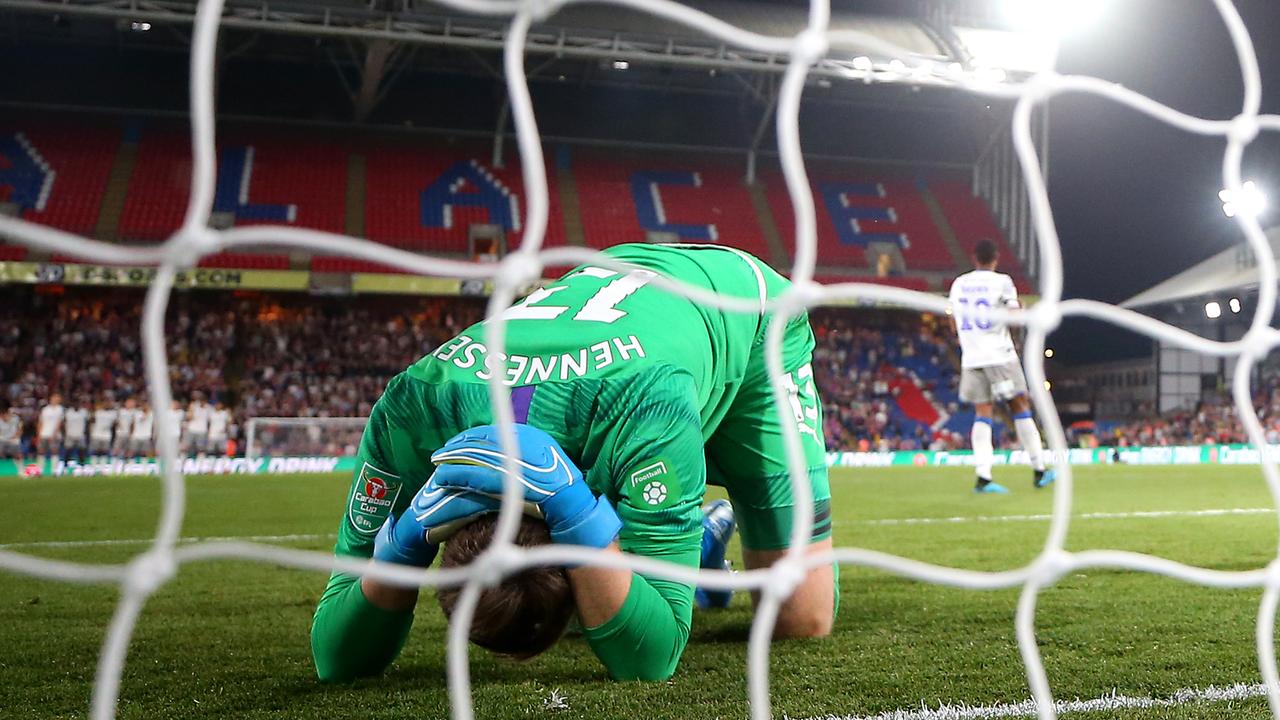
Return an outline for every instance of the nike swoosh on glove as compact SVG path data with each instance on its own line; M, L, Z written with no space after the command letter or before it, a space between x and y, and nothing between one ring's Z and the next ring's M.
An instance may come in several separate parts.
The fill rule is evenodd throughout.
M552 436L537 428L518 423L514 425L519 451L516 463L525 501L536 506L547 522L553 542L600 548L608 546L621 530L621 522L611 504L603 497L597 497L586 484L581 472ZM496 426L488 425L469 429L456 436L431 457L437 468L431 483L437 487L471 491L497 497L502 495L505 454L500 447Z

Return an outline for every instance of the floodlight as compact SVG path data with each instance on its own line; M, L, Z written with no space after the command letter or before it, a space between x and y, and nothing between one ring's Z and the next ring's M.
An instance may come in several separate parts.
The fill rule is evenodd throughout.
M1052 386L1050 381L1045 379L1044 384L1044 388L1046 391L1050 391Z
M1216 301L1210 301L1205 304L1204 309L1206 317L1210 319L1216 319L1220 317L1222 313L1221 305Z
M1017 31L1045 32L1061 37L1086 30L1097 25L1106 9L1111 3L1107 0L1005 0L1003 13L1010 26Z
M135 32L145 32L152 29L152 25L150 22L142 21L133 21L130 25L130 29Z
M1054 350L1051 348L1046 348L1044 351L1045 358L1050 358L1054 357Z
M1219 190L1218 196L1223 204L1223 213L1230 218L1240 214L1251 217L1258 217L1267 207L1268 202L1265 195L1254 181L1250 180L1243 183L1238 194L1228 189Z
M873 67L873 62L868 56L857 56L852 61L852 67L857 70L864 71L870 71Z
M1228 304L1229 308L1233 314L1237 314L1241 312L1242 308L1242 304L1240 299L1234 297L1230 299Z
M629 61L623 60L615 60L612 64L612 68L616 70L627 70L630 66Z

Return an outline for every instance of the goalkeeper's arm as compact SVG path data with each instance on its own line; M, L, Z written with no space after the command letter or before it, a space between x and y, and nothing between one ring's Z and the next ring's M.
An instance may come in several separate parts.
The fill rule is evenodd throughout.
M317 674L322 681L347 681L355 678L380 674L398 656L408 636L418 595L417 588L405 588L362 581L359 576L336 572L330 578L315 611L311 633L312 654ZM363 559L373 557L376 531L382 527L388 516L402 514L417 490L417 486L402 486L401 474L407 477L426 476L411 456L401 463L390 449L401 443L380 401L374 409L362 440L357 460L359 464L347 499L335 549L337 555Z
M626 422L612 462L603 470L613 475L613 486L617 488L617 512L624 523L618 541L609 551L624 551L697 569L702 531L700 505L705 488L705 464L702 437L696 409L684 402L659 402L638 408ZM570 572L588 643L615 679L665 680L673 674L689 639L693 608L693 586L625 571L578 567ZM659 495L645 496L645 488L656 482L664 488L665 497L655 503Z

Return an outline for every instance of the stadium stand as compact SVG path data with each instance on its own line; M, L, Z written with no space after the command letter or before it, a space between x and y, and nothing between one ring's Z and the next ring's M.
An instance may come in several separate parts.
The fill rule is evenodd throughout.
M16 124L0 124L0 202L14 202L23 218L70 232L92 234L95 230L107 181L121 136L119 131L109 127L75 127L56 121L35 121Z
M468 226L473 223L498 225L505 230L509 249L517 248L524 231L524 190L518 161L513 154L503 170L490 167L487 148L482 146L450 147L414 145L402 143L373 145L366 150L366 237L377 242L412 250L464 254L468 249ZM559 205L555 173L549 173L550 211L545 246L564 244L563 220Z
M219 174L214 203L215 211L237 224L286 224L338 233L345 229L345 203L347 174L347 150L332 143L281 138L268 133L228 134L219 148ZM139 139L137 157L120 223L120 237L134 241L159 241L167 237L181 225L190 184L190 137L174 129L143 130Z
M239 294L199 291L176 294L166 324L176 397L186 400L198 391L231 407L239 425L252 416L365 416L389 378L483 315L483 299L448 297L368 297L359 303L294 294ZM818 343L814 358L815 378L823 395L829 446L833 449L913 449L963 446L965 439L952 428L958 414L953 390L958 379L946 329L915 314L845 309L816 310L813 319ZM90 404L101 398L146 397L137 331L143 294L137 290L71 289L52 297L29 289L0 312L0 403L12 403L30 420L54 390L72 402Z
M360 272L377 273L405 273L404 269L373 262L350 258L326 256L314 256L310 262L310 269L314 272L337 273L343 272L350 273Z
M600 248L622 243L644 241L648 232L671 232L684 242L728 244L769 260L772 255L760 226L760 222L743 181L740 163L727 164L721 157L703 156L692 159L646 155L624 152L582 151L573 153L572 167L581 209L583 231L589 246Z
M409 250L460 255L467 251L471 223L494 224L505 229L509 248L518 248L525 219L523 180L514 154L504 169L491 168L488 145L384 137L352 146L315 134L283 135L278 129L239 129L222 133L215 207L221 221L236 224L286 224L340 233L353 229L347 214L350 178L364 177L354 197L363 199L363 217L353 219L370 240ZM739 160L711 154L677 156L618 150L557 148L555 165L548 174L551 204L546 246L566 243L566 225L581 227L581 237L592 248L645 240L648 231L669 232L683 241L724 243L744 249L785 268L793 248L794 217L780 171L762 170L763 197L773 218L762 217L742 180ZM69 231L92 234L97 227L111 168L121 148L137 143L116 234L125 242L159 242L180 226L186 206L191 160L186 128L162 123L131 125L124 134L114 122L71 125L56 117L0 125L0 200L19 203L24 217ZM824 282L864 281L923 291L941 290L939 275L960 271L927 205L920 180L825 164L812 172L818 221L819 279ZM1030 289L1026 273L1016 264L988 207L959 180L939 179L927 185L966 253L980 237L994 237L1005 251L1004 265L1023 291ZM236 252L204 259L204 268L284 269L291 265L286 255ZM865 253L868 241L899 244L907 274L878 278ZM310 267L320 272L396 272L393 268L342 257L315 257ZM566 217L561 207L560 177L571 178L579 216ZM363 159L361 175L350 175L349 164L357 154ZM15 261L24 250L0 248L0 257ZM783 247L771 247L769 237L775 232Z
M24 246L20 246L0 244L0 262L19 262L25 260L28 254L28 249Z
M290 262L288 257L284 255L241 253L220 253L203 258L198 267L211 268L270 270L290 270Z
M865 282L925 292L934 290L927 278L904 276L887 276L883 277L867 275L841 275L829 273L821 273L815 275L814 279L819 282L826 283Z
M1001 270L1011 275L1020 293L1030 292L1033 287L1021 265L1016 260L1016 256L1009 247L987 204L981 198L974 196L966 182L943 182L930 183L930 188L965 253L971 253L980 239L989 238L996 242L1001 252Z
M879 179L817 171L812 177L817 217L819 267L870 270L866 252L868 242L879 241L899 244L908 271L955 271L955 263L928 211L914 181L899 179ZM779 171L763 173L767 199L788 256L794 253L794 214L784 181Z

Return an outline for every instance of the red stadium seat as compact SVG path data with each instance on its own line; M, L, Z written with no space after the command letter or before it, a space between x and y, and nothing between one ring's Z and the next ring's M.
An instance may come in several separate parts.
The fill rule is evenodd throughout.
M25 208L21 214L24 219L79 234L90 234L95 230L110 171L120 144L121 132L113 127L72 124L62 121L42 120L24 123L0 123L0 136L12 138L20 133L29 151L41 158L53 175L42 209ZM0 183L0 201L9 199L12 188ZM6 160L0 156L0 169L7 166Z
M267 270L290 270L290 262L287 255L271 255L244 253L219 253L203 258L198 267L207 268L250 269Z
M0 245L0 261L13 262L19 262L25 260L28 254L28 248L24 246L14 245Z
M283 224L340 233L344 230L347 165L347 150L339 145L316 140L281 138L268 134L254 135L239 133L220 137L220 149L253 147L251 170L247 187L232 186L240 191L246 204L256 206L293 206L293 221L264 219L247 212L237 218L236 225ZM137 158L120 224L119 234L131 240L163 240L179 227L185 214L190 186L191 161L189 136L173 128L144 134L139 144Z
M864 244L842 243L830 212L826 208L820 189L829 183L860 184L877 188L881 194L875 197L843 196L849 207L872 207L892 210L895 221L865 220L859 223L859 229L865 233L899 234L906 237L906 246L901 250L908 271L931 270L955 271L955 263L914 182L907 180L881 180L854 175L838 175L831 171L811 173L811 181L814 185L817 219L818 265L823 266L869 269ZM795 221L790 198L780 172L767 172L762 175L768 201L789 256L794 256Z
M924 292L929 292L933 290L927 278L906 276L877 277L871 276L847 276L827 274L818 274L814 279L819 282L826 284L833 284L853 282L866 283L889 286Z
M314 272L335 272L352 273L356 272L375 273L406 273L406 269L358 259L327 256L316 256L311 259L310 269Z
M996 242L1001 254L1000 269L1013 277L1020 293L1028 291L1031 286L1025 271L1008 245L985 200L972 194L970 187L966 182L930 182L930 189L940 205L960 244L966 253L971 253L980 239L987 238Z
M374 145L366 150L366 235L371 240L396 247L428 252L466 253L468 249L469 225L474 224L502 224L494 214L496 210L509 212L514 219L513 229L507 231L508 250L518 247L526 231L527 205L519 160L514 155L508 159L504 169L491 168L488 147L477 144L464 147L418 146L403 142ZM447 173L458 168L460 163L470 165L491 186L484 189L505 198L498 208L452 204L442 215L439 226L429 226L424 215L424 194ZM548 172L550 211L544 246L563 245L564 235L555 174ZM470 201L483 196L472 183L462 181L454 189Z
M689 157L667 157L629 153L584 151L573 155L573 168L586 240L589 247L602 248L621 243L645 241L646 233L639 216L643 212L654 213L669 225L684 228L686 234L676 233L689 242L713 242L743 249L768 261L772 259L748 191L743 184L741 162L728 163L714 156ZM648 194L642 194L638 205L633 185L638 173L653 173L654 180L669 176L674 182L654 182Z

